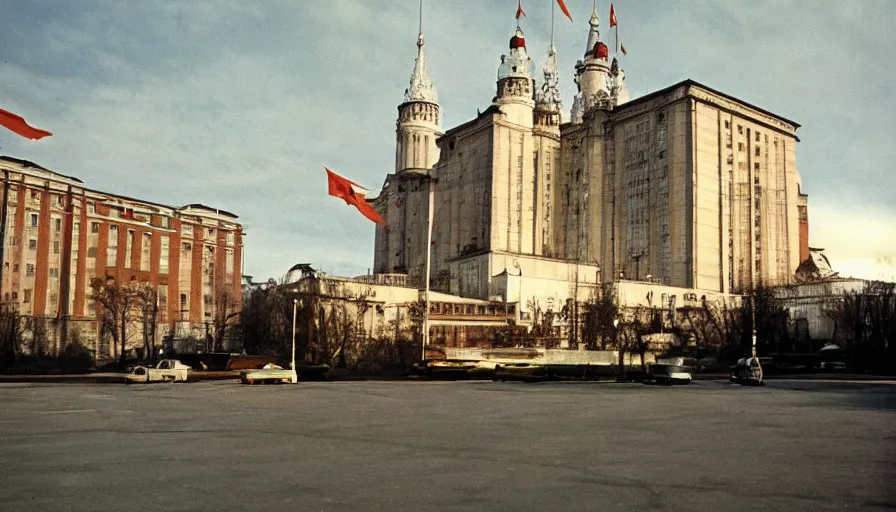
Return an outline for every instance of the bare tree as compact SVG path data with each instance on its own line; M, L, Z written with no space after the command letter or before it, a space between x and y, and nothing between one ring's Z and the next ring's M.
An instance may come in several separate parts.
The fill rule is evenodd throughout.
M223 350L223 342L228 328L234 323L231 321L242 313L238 310L228 310L228 306L233 307L233 299L228 292L221 295L221 300L218 304L214 320L213 351L219 351Z
M896 349L893 342L896 335L896 284L881 282L866 282L861 291L857 290L846 292L829 306L825 312L835 323L835 338L844 343L850 365L862 370L872 366L891 370L896 358Z
M149 285L142 285L132 282L123 285L118 283L113 279L94 278L91 283L92 292L90 298L100 306L98 313L101 325L101 332L108 332L112 337L114 345L120 348L119 359L122 364L126 361L126 343L129 337L134 332L129 332L128 327L137 321L142 319L143 309L150 297L154 298L154 292Z

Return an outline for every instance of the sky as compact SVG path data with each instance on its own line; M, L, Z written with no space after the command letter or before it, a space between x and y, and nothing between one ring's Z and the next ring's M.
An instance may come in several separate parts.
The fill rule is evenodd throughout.
M33 125L55 134L34 142L0 131L0 154L26 159L63 174L77 176L92 188L172 205L201 203L238 214L246 232L244 272L258 281L281 277L294 263L309 262L328 273L351 276L366 273L373 263L374 225L340 200L326 195L325 166L377 192L394 166L395 119L416 58L419 0L190 0L127 1L113 0L0 0L0 107L23 116ZM620 60L633 99L689 78L800 123L797 163L809 201L810 246L824 248L835 270L858 277L896 280L896 58L896 2L889 0L834 1L824 0L690 1L620 0L615 3L621 38L629 54ZM424 0L423 23L430 74L437 89L445 130L473 118L494 96L496 71L515 25L516 0ZM565 0L575 20L571 23L556 9L554 36L559 58L564 109L572 105L574 63L584 52L592 0ZM521 25L537 70L542 66L550 41L552 0L526 0ZM602 38L612 46L608 1L597 1Z

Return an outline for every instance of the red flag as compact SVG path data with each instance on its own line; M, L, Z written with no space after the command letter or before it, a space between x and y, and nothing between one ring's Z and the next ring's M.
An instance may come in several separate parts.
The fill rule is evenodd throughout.
M563 0L557 0L558 3L561 10L570 20L571 21L573 21L573 19Z
M611 28L618 25L614 7L612 3L611 2L610 13L610 28Z
M521 0L518 0L518 8L515 17L517 19L519 19L521 15L525 17L527 17L526 13L524 11L521 6Z
M624 44L621 44L620 46L621 52L624 54L622 55L627 55L626 48L625 50Z
M382 218L370 205L366 200L366 189L355 183L334 173L325 167L328 179L328 191L329 195L343 199L349 205L355 206L364 216L373 221L384 225L387 223Z
M31 126L21 117L10 112L0 109L0 124L12 131L24 137L34 140L40 139L47 136L52 136L51 132L35 128Z

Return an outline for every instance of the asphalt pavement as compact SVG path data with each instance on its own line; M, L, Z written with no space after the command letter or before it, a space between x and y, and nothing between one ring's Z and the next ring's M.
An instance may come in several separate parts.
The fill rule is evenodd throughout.
M319 382L273 386L242 386L233 381L143 385L56 383L0 383L0 511L211 510L357 511L368 510L508 510L519 511L602 510L749 511L896 510L896 384L793 379L751 389L712 380L679 387L587 382L534 383L397 381Z

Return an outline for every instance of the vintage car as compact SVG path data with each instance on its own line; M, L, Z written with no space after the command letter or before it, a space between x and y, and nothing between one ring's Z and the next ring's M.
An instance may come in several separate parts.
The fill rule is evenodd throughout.
M760 386L764 385L763 378L763 372L760 358L749 357L739 359L736 365L732 367L731 374L729 378L730 382L740 384L744 386Z
M130 368L125 377L125 384L137 382L138 383L163 382L187 382L190 369L192 368L175 359L163 359L155 366L140 365Z
M275 364L270 363L259 369L242 370L240 377L240 382L244 384L261 384L290 383L294 384L298 382L297 373L295 369L284 369L280 366Z
M669 358L658 359L655 364L650 364L645 379L659 383L689 383L694 379L699 363L696 359L684 357L673 357Z

